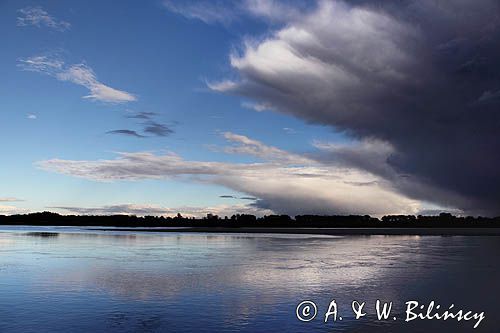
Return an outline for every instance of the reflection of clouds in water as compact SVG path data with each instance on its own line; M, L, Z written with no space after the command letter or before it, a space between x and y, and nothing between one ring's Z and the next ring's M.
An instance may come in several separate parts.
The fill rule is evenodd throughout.
M341 294L357 290L382 280L386 270L400 268L408 262L418 260L418 250L419 239L414 237L350 237L340 238L317 236L302 237L271 235L267 236L239 235L173 234L159 235L71 234L61 233L57 241L57 246L46 258L57 259L58 266L52 263L53 269L47 270L42 279L33 283L47 292L81 292L90 290L113 298L148 301L166 301L186 296L190 298L217 294L218 301L244 316L251 316L256 308L272 304L280 297L299 293L316 294L331 286L332 292ZM245 293L245 297L222 297L232 293ZM411 247L397 244L402 241L412 243Z
M14 241L12 239L0 238L0 247L6 247L10 246L14 244Z
M70 240L73 246L85 239L86 250L71 258L92 259L83 254L94 256L96 261L64 272L55 271L49 277L45 287L53 288L92 289L117 297L146 300L165 299L188 293L223 293L232 288L247 290L251 295L260 294L259 302L265 302L261 295L295 293L299 290L310 293L318 292L328 286L348 290L357 289L383 279L384 273L388 270L401 269L410 262L419 261L419 237L348 237L344 238L310 237L306 239L274 236L268 237L204 235L185 234L163 237L130 235L124 236L95 235L87 236L61 234L61 240ZM397 244L399 242L410 242L411 246Z
M232 277L216 275L209 272L207 274L197 271L196 274L186 273L178 273L141 271L115 267L103 266L69 272L66 274L58 274L50 277L47 284L52 286L56 289L53 291L60 291L67 290L68 287L72 289L92 289L100 293L115 297L136 300L150 301L159 300L167 300L185 293L208 292L223 292L222 284L227 284Z
M51 232L29 232L24 234L27 236L34 237L48 238L53 237L58 237L59 235L59 233Z
M333 298L348 308L353 298L373 304L375 299L400 301L415 296L434 297L436 288L443 291L435 295L457 295L447 292L460 287L465 278L461 272L465 264L472 270L475 266L467 261L473 250L480 254L489 249L485 244L478 248L478 238L398 236L327 237L318 235L302 237L274 235L180 234L100 234L74 234L60 233L58 237L30 237L25 234L0 234L0 253L8 255L0 256L0 269L9 263L19 265L1 271L2 282L8 287L0 289L0 296L8 300L9 292L28 301L40 319L45 315L41 310L47 303L56 304L52 313L64 313L66 309L59 301L65 301L69 311L80 311L94 322L89 327L98 327L103 322L113 331L127 331L161 330L190 332L207 323L209 328L222 327L235 331L245 330L266 331L267 326L254 326L262 323L283 331L290 331L286 325L296 328L293 313L299 300L310 299L317 302L320 313ZM491 286L499 277L495 270L488 281L485 277L485 261L480 262L481 256L474 256L474 262L478 262L475 277L484 280L478 287ZM369 320L357 325L380 325ZM492 252L498 251L498 244L490 244ZM492 292L486 293L482 287L481 301ZM452 275L459 281L445 280ZM0 311L11 311L0 304ZM337 322L334 329L342 331ZM348 318L342 323L349 327ZM19 313L13 309L10 314L15 315ZM446 281L453 286L442 285ZM77 323L86 324L85 319Z
M321 288L333 282L337 286L349 286L367 283L383 274L385 269L390 268L391 264L396 264L401 261L410 260L406 255L411 255L415 261L414 253L406 252L394 247L396 242L395 237L386 239L377 236L375 237L352 237L330 240L321 239L304 242L298 242L291 240L276 239L272 242L266 242L257 246L257 250L262 253L261 257L250 266L243 269L242 279L251 283L265 285L272 284L276 287L284 289L289 287L306 286L310 289L311 285ZM413 249L418 248L418 240L407 236L408 241L412 241ZM407 238L398 236L398 241Z

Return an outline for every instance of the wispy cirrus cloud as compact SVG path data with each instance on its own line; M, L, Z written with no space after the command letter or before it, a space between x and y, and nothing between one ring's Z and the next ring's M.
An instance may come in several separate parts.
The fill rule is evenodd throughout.
M244 12L255 17L265 19L274 22L283 22L298 18L306 13L311 4L311 0L290 0L286 1L280 0L245 0L243 7Z
M136 101L137 97L130 93L113 88L104 84L98 80L96 75L92 69L87 65L83 63L77 64L67 65L60 59L53 57L41 55L18 60L18 66L23 70L36 72L52 76L58 80L73 83L84 87L89 90L89 95L83 96L83 98L108 103L124 103Z
M246 17L258 18L273 22L280 22L302 15L304 10L309 6L308 1L300 0L276 1L278 0L249 0L239 1L209 0L166 0L162 3L166 9L172 12L183 16L189 19L194 19L199 20L207 24L221 24L226 25Z
M247 195L245 199L254 201L250 206L279 213L294 214L312 213L317 214L367 214L380 215L392 213L408 213L417 212L421 206L420 202L409 199L390 186L388 182L378 176L356 168L332 163L325 163L320 160L285 151L275 147L268 146L256 140L232 133L224 133L224 137L232 144L226 152L249 155L259 158L263 162L253 163L234 163L210 161L190 161L172 153L159 155L150 152L122 153L115 159L92 161L54 159L37 162L37 166L45 170L96 181L108 181L154 179L180 179L187 181L216 184Z
M247 102L243 102L242 105L245 108L254 110L258 112L268 111L272 111L274 110L272 105L265 103L257 103ZM214 90L221 90L216 88L215 88ZM224 89L226 88L222 88L222 91L226 90Z
M30 26L43 27L43 26L54 29L54 30L63 31L70 29L71 25L70 23L62 20L59 20L52 16L46 11L40 7L26 7L19 10L19 15L17 18L17 26Z
M212 1L184 0L186 1L164 0L163 4L166 9L174 13L179 14L187 18L200 20L208 24L217 23L227 24L234 20L238 17L238 14L234 7L227 1L222 1L218 0Z
M285 133L293 135L291 134L297 134L297 132L294 128L284 127L283 130Z

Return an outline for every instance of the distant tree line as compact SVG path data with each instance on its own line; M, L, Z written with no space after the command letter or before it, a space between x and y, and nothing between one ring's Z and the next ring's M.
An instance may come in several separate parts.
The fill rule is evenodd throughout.
M184 217L180 214L174 217L154 216L147 216L141 217L133 215L62 215L51 212L40 212L36 213L13 215L0 215L0 225L40 225L63 226L92 226L125 227L259 227L316 228L437 228L455 228L500 227L500 217L491 218L483 217L459 217L446 213L442 213L438 216L388 215L380 219L365 215L350 215L346 216L338 215L329 216L323 215L299 215L294 218L287 215L269 215L261 217L245 214L237 214L230 217L221 217L210 214L203 218L192 218Z

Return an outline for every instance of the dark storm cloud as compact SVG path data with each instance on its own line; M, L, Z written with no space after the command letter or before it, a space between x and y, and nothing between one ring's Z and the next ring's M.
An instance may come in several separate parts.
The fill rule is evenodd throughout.
M132 115L127 116L127 118L138 119L142 119L149 120L153 117L157 115L156 113L152 112L139 112Z
M500 54L500 2L491 0L473 1L458 0L442 2L428 0L408 1L319 1L317 9L299 19L291 20L284 28L265 40L246 43L243 53L231 55L231 65L241 75L238 82L225 81L209 85L212 89L238 94L270 106L275 110L302 118L309 122L329 125L350 135L361 142L381 142L390 148L384 150L362 151L335 151L335 156L345 158L340 162L352 164L384 177L403 193L412 197L458 208L470 213L500 214Z
M255 197L241 197L239 199L244 200L248 200L255 201L259 199Z
M160 123L153 121L149 121L145 126L143 132L157 136L165 137L173 133L175 132L169 127L165 124Z
M136 125L142 126L142 135L138 131L126 129L114 130L106 132L108 134L119 134L131 136L139 138L145 138L154 136L165 137L170 135L174 133L172 126L176 126L177 122L170 122L171 126L154 120L159 115L154 112L135 112L124 116L129 119L138 119Z
M108 134L115 134L131 136L140 138L144 138L145 136L138 134L136 131L132 130L124 129L120 129L118 130L112 130L105 133Z
M221 198L232 199L249 200L254 201L259 200L257 199L259 198L246 196L242 197L238 197L231 195L220 195L219 197Z

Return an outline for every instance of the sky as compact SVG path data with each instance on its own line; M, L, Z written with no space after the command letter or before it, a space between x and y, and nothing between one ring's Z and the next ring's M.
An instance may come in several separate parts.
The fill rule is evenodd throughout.
M49 210L65 214L203 215L211 213L223 216L237 213L264 214L369 214L375 216L390 214L433 214L443 211L464 215L500 216L500 43L500 4L493 0L469 1L288 0L205 1L201 0L101 1L0 1L0 30L3 42L0 58L0 152L0 215Z

